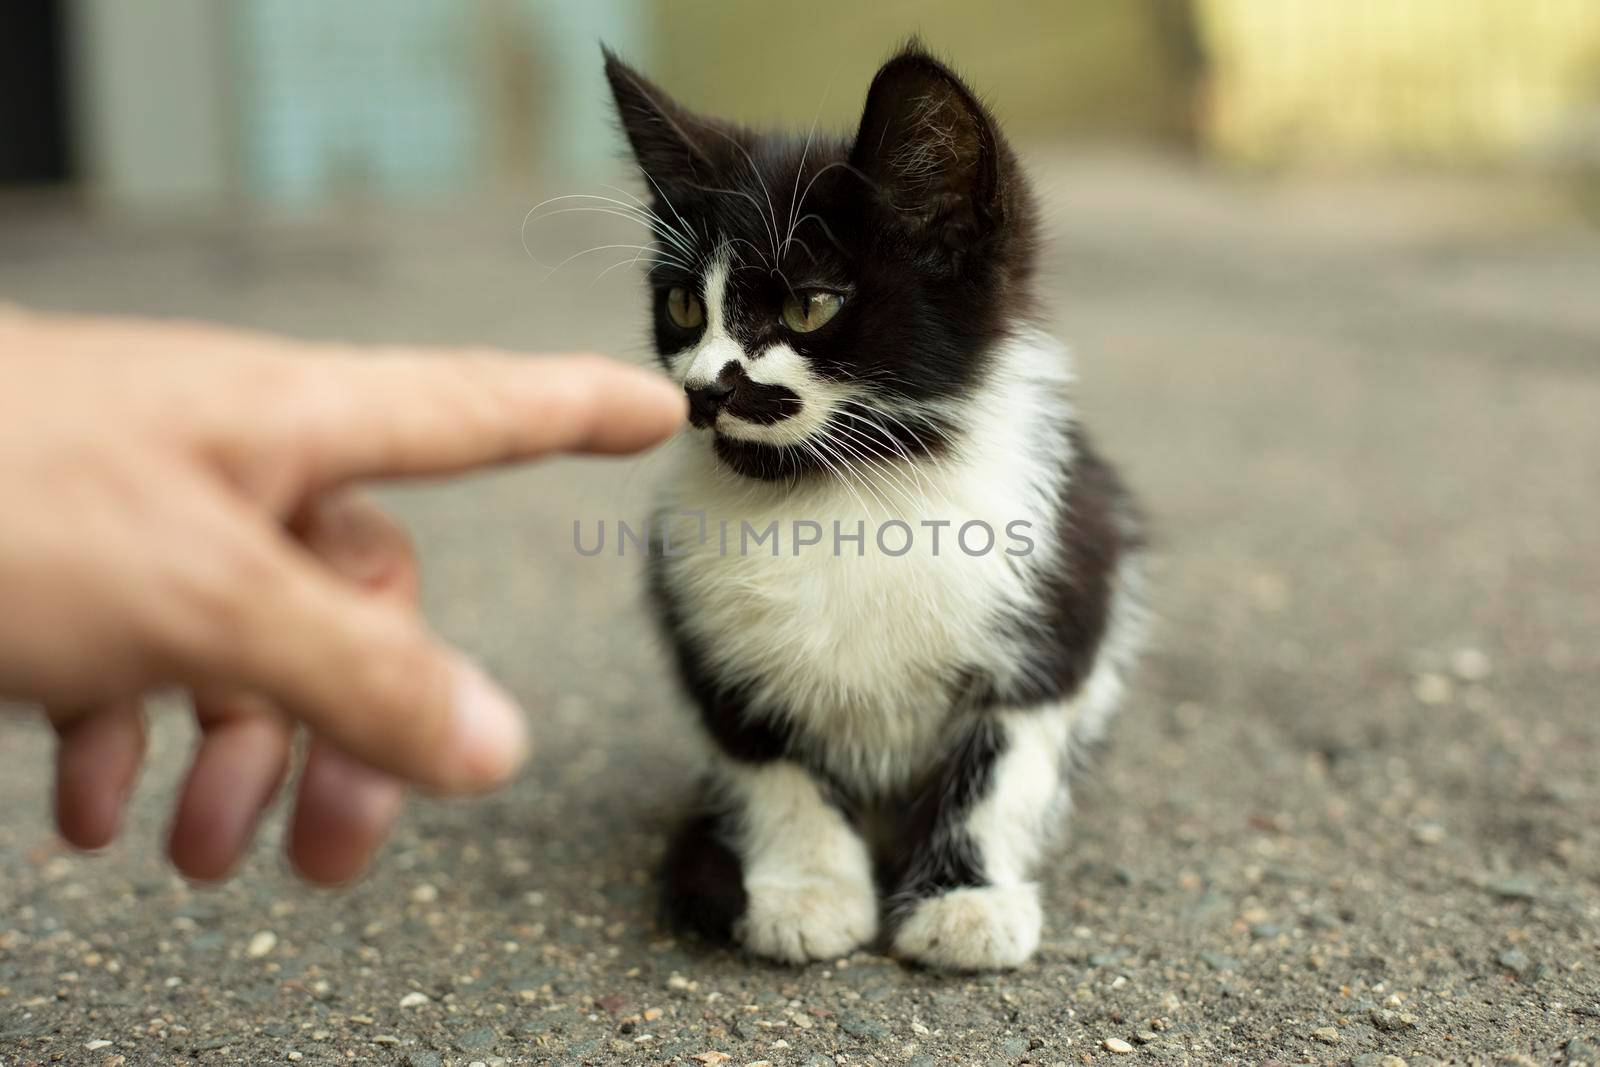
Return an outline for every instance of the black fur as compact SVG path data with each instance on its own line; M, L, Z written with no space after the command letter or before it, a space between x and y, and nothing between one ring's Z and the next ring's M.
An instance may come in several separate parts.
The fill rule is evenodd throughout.
M694 246L684 250L658 229L657 241L695 269L668 264L651 269L656 347L663 359L695 343L704 327L682 330L667 315L666 292L684 285L704 299L702 271L724 237L742 258L731 278L730 302L741 310L730 329L743 348L756 353L781 339L829 379L868 384L886 402L940 400L972 388L988 370L986 353L1031 307L1027 283L1035 268L1034 207L1021 173L988 111L944 65L914 46L884 66L871 87L856 137L763 135L688 111L608 51L606 69L624 130L651 191L654 212L695 236ZM934 417L850 423L865 451L887 455L902 447L924 455L945 448L950 428ZM723 456L739 473L770 480L823 475L816 456L741 441ZM792 291L821 287L848 294L837 318L812 333L785 332L778 311ZM931 121L954 139L915 154Z
M749 422L760 425L772 424L795 415L803 407L801 399L793 390L781 385L751 381L746 372L736 364L729 364L719 376L719 382L732 391L724 410Z
M669 637L680 678L692 703L699 709L704 730L729 757L745 762L760 763L780 758L789 752L792 732L787 722L751 714L744 694L738 686L725 683L708 667L701 652L686 634L678 604L663 580L663 573L658 561L664 557L660 542L653 542L649 575L649 590L664 631Z
M1080 427L1070 433L1074 454L1069 470L1070 495L1057 518L1059 544L1064 550L1054 570L1046 575L1048 613L1042 617L1015 620L1015 625L1027 634L1031 661L1022 675L1028 682L991 692L985 702L990 706L1029 706L1066 699L1078 691L1093 670L1109 622L1116 573L1124 556L1145 547L1140 511L1114 470L1103 460Z
M885 64L873 81L854 137L768 135L694 114L607 51L606 69L624 130L649 188L658 244L667 258L649 272L656 348L663 363L700 343L706 324L682 329L668 315L668 292L686 287L710 307L704 280L715 257L727 268L727 330L754 366L775 344L787 345L822 380L858 387L857 397L835 408L824 427L849 426L856 456L864 461L940 457L965 433L959 402L985 386L1002 341L1033 317L1036 216L1024 177L989 111L953 73L914 44ZM926 712L951 721L945 755L903 796L874 795L869 786L830 778L818 753L828 742L781 708L753 709L745 684L720 677L687 625L661 552L651 553L651 592L681 678L712 742L732 761L757 766L785 758L806 768L830 801L852 816L864 810L893 826L878 857L892 920L919 902L951 889L985 885L983 851L961 822L989 792L1008 741L994 713L1060 703L1083 688L1109 629L1121 562L1142 546L1138 513L1129 494L1080 430L1073 430L1064 474L1068 492L1055 517L1053 572L1043 575L1042 613L1009 621L1029 651L1019 681L1002 684L962 662L945 666L958 679L950 705ZM726 938L747 906L740 859L729 843L739 812L719 808L693 819L668 851L665 882L671 915L704 933ZM724 411L757 426L775 426L804 412L805 399L788 388L757 382L735 360L690 389L693 422L704 430ZM814 453L716 433L712 447L723 465L744 478L791 482L829 476ZM836 317L810 333L787 330L780 309L795 291L821 288L845 297Z
M680 830L669 847L663 866L664 906L670 921L716 940L730 940L736 922L746 910L747 896L743 884L741 863L730 842L729 813L709 812L692 817Z
M992 718L982 712L974 717L942 762L914 794L901 820L885 882L894 888L890 908L892 916L919 900L947 889L984 884L981 849L962 829L958 821L988 792L1004 741Z

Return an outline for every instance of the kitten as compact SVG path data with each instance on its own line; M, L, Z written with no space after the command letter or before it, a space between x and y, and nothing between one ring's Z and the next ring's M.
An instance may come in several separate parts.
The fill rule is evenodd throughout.
M623 127L651 192L653 332L661 363L688 391L693 429L678 442L650 564L651 590L710 751L703 807L675 840L666 862L666 896L676 918L763 956L794 963L838 957L885 935L894 954L928 965L962 970L1016 967L1037 949L1043 917L1033 873L1066 808L1072 757L1106 725L1140 644L1140 522L1132 500L1075 421L1067 353L1036 326L1033 281L1038 224L1024 175L990 114L959 78L914 42L876 73L854 138L772 136L690 113L608 51L605 66Z

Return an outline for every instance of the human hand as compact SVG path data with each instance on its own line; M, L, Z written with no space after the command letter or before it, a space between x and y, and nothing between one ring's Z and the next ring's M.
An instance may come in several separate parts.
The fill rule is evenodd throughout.
M40 704L59 735L56 804L60 831L78 848L100 848L113 838L144 752L142 697L168 685L188 691L202 734L173 822L168 850L191 878L220 879L236 864L287 770L295 723L311 732L288 847L295 866L313 881L342 882L360 873L398 812L403 781L448 794L485 790L508 778L525 754L524 724L514 704L475 666L429 633L415 612L416 566L401 528L349 487L366 479L442 475L564 451L619 453L641 450L671 434L683 416L682 393L645 372L592 356L531 358L394 349L362 353L189 323L47 317L0 309L0 603L0 694Z

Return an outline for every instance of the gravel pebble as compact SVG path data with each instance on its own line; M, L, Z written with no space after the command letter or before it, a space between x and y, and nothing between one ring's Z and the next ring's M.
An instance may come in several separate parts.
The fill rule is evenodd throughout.
M1484 883L1484 888L1495 896L1504 900L1519 901L1529 901L1537 899L1539 894L1538 885L1532 878L1524 875L1512 875L1490 879Z
M253 959L260 959L270 954L278 945L278 936L273 931L260 931L253 935L246 947L246 955Z
M466 1053L486 1051L494 1046L498 1037L496 1032L492 1027L481 1027L466 1032L456 1037L454 1044L457 1050Z
M1377 1029L1386 1032L1398 1032L1414 1028L1418 1022L1417 1016L1398 1012L1388 1009L1376 1009L1370 1013L1370 1020Z
M1568 1041L1564 1049L1564 1053L1569 1063L1579 1063L1600 1064L1600 1038L1588 1039L1581 1037L1575 1037Z
M1105 1048L1109 1051L1115 1054L1131 1054L1134 1050L1134 1046L1121 1038L1106 1038L1103 1043Z
M1497 963L1514 974L1521 976L1529 971L1532 966L1532 960L1526 952L1519 948L1512 948L1501 952L1497 957Z
M846 1033L857 1038L875 1040L886 1040L889 1035L883 1026L876 1021L859 1015L846 1015L839 1019L840 1028Z
M1431 672L1418 675L1413 684L1413 694L1419 703L1429 706L1439 706L1447 704L1453 699L1454 686L1451 680L1443 675Z
M411 991L404 995L399 1002L400 1008L409 1008L421 1006L431 1003L431 998L426 994L419 991Z
M1311 1031L1311 1038L1322 1043L1331 1045L1340 1043L1342 1039L1338 1030L1332 1027L1320 1027Z
M1481 682L1488 678L1492 672L1492 664L1487 654L1480 649L1469 647L1465 647L1455 651L1451 658L1451 669L1458 678L1466 682Z

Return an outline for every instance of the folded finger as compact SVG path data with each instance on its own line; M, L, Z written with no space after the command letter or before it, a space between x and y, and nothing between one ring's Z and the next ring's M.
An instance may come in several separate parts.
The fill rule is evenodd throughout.
M235 867L253 839L259 821L285 778L291 747L292 725L274 706L258 696L234 692L195 694L195 711L203 731L169 832L168 851L176 867L189 878L204 881L221 880Z
M251 514L229 520L217 536L229 539L229 565L203 597L204 610L172 624L172 651L181 679L194 687L224 686L260 693L308 728L369 765L445 792L475 792L501 784L520 762L525 746L525 724L516 706L483 672L429 632L412 610L363 591Z
M348 882L365 870L398 816L403 798L402 782L344 755L317 740L313 742L300 783L287 846L292 865L308 879L329 885ZM401 607L414 608L420 589L414 549L404 529L363 493L342 491L319 496L291 524L296 536L319 559L342 578L371 595Z
M313 740L300 782L289 838L289 857L296 870L308 880L329 885L345 884L364 872L401 811L404 791L398 780L353 759L326 742Z
M419 577L415 552L407 531L367 495L353 489L326 493L313 499L291 520L290 531L317 559L350 585L400 607L415 608L419 593Z
M144 755L145 731L142 706L138 700L119 701L87 716L78 716L58 727L55 806L56 822L63 837L76 848L90 850L104 847L114 839Z

